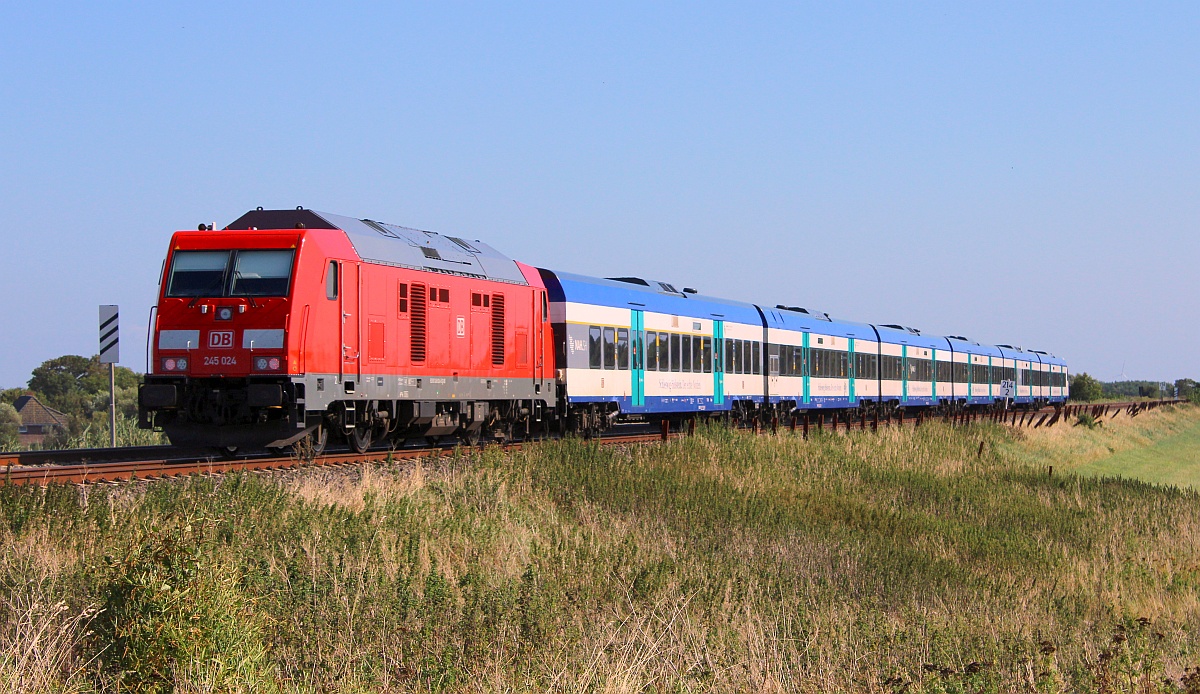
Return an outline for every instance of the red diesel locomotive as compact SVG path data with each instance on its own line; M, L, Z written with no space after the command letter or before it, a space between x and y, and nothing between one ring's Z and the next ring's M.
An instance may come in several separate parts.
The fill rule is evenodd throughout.
M318 451L332 432L361 452L386 436L396 440L453 436L472 442L485 438L500 439L546 426L556 401L553 341L546 288L537 270L506 257L481 242L304 209L259 210L247 213L222 230L180 231L173 235L165 264L151 337L151 362L139 398L139 426L164 430L174 444L216 446L230 452L239 447L283 447L307 438Z

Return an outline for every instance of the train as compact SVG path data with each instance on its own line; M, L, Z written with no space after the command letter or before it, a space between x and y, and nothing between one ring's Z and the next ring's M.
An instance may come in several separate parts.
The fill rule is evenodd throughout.
M232 455L240 450L300 446L319 453L331 439L363 453L373 446L419 441L475 444L560 434L598 435L622 425L719 418L762 422L811 414L936 412L1058 405L1067 399L1068 364L1049 352L929 333L904 325L851 322L796 305L750 303L703 295L689 287L636 277L590 277L529 265L508 257L483 241L300 208L251 210L220 230L210 225L173 233L165 259L148 337L148 369L138 397L139 427L162 431L174 445L214 447Z

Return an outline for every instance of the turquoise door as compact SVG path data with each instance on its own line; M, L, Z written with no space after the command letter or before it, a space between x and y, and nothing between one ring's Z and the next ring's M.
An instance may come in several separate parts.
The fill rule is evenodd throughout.
M632 405L636 407L643 407L645 403L645 347L644 324L644 312L639 310L632 310L631 314L631 377Z
M855 339L849 337L848 346L848 355L849 399L849 403L852 405L856 403L856 399L855 384L856 380Z
M811 402L810 383L811 368L810 363L811 358L810 351L810 335L807 331L802 334L802 402L807 404Z
M714 346L713 351L714 401L714 405L723 405L725 400L724 393L724 370L725 366L724 351L724 322L716 319L713 323L713 336Z
M901 371L902 381L902 402L907 404L908 390L907 345L902 345L902 353L901 357L902 361L902 367Z

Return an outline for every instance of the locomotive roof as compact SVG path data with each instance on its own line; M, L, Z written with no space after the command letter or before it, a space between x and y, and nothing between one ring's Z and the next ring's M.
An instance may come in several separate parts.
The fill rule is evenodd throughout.
M298 208L290 210L251 210L226 227L227 230L270 229L337 229L344 232L361 258L368 262L523 285L529 284L515 261L484 243L412 228Z

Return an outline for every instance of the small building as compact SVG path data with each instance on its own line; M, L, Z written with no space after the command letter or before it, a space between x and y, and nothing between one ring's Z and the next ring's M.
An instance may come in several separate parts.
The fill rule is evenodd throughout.
M68 427L68 415L43 405L34 395L23 395L12 403L21 420L18 437L19 444L23 446L40 445L50 436L58 431L65 431Z

